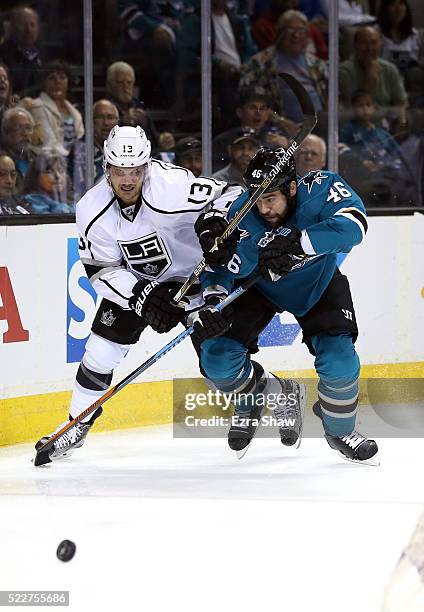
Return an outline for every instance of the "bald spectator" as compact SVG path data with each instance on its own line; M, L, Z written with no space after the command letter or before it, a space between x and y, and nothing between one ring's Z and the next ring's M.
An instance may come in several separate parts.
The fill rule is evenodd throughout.
M96 102L93 106L94 140L95 183L103 176L103 148L104 142L107 138L110 131L113 127L119 123L119 113L117 108L110 100L103 99Z
M297 172L299 176L303 176L312 171L318 171L325 167L326 163L326 155L327 149L325 141L320 137L314 134L311 134L305 138L295 155Z
M158 134L153 121L147 110L145 110L144 103L135 96L135 72L132 66L125 62L120 61L113 63L108 67L106 77L106 92L107 98L118 108L120 125L130 125L134 126L139 125L143 128L147 136L151 142L153 151L156 151L158 147Z
M303 117L301 108L295 95L285 82L277 76L281 72L286 72L299 79L311 97L314 107L317 112L324 109L327 103L327 67L325 62L308 53L306 49L308 44L309 36L309 24L305 15L298 10L288 10L282 14L277 23L277 39L275 43L252 57L245 67L240 82L240 87L246 87L254 85L263 87L271 95L273 109L279 112L283 111L284 117L298 123L302 121Z
M402 121L406 121L406 111L407 95L399 72L394 64L381 58L382 44L381 36L378 30L370 26L359 27L354 36L354 52L352 57L341 64L339 72L339 89L342 100L345 106L349 107L352 96L357 90L364 90L370 93L376 106L384 109L382 113L395 112L400 116Z
M248 129L240 128L234 131L234 136L232 141L228 146L228 152L230 163L225 167L212 175L214 178L231 183L236 183L246 188L244 183L243 176L251 160L261 146L260 142L256 138L253 131Z
M15 91L21 95L30 95L34 93L37 87L37 74L43 62L42 53L38 43L39 35L39 19L38 14L34 9L27 7L22 7L11 11L10 15L9 32L8 36L4 43L0 46L0 60L6 64L13 75L13 82Z
M1 137L2 147L4 151L9 157L13 159L17 173L17 187L18 191L22 188L23 181L29 166L30 162L34 159L35 155L32 149L32 138L34 130L34 121L30 113L25 109L18 107L7 109L3 117L1 127Z

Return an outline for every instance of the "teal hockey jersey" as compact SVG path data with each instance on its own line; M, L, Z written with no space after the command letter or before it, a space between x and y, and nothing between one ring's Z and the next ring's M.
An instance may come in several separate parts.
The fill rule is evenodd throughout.
M260 279L255 286L281 311L286 310L297 316L302 316L316 304L328 285L337 267L337 253L349 253L352 248L363 240L368 228L365 208L361 199L338 174L325 170L310 173L298 180L298 188L295 208L291 215L286 219L285 224L297 227L302 232L301 241L302 247L308 257L284 277L274 283ZM264 245L270 237L273 229L259 214L255 204L239 225L240 235L236 251L229 263L225 266L211 268L203 274L201 280L203 288L208 292L210 287L218 285L230 292L233 288L235 281L249 276L257 269L260 244ZM231 204L228 210L228 220L231 220L249 197L247 192ZM273 230L277 235L280 228Z

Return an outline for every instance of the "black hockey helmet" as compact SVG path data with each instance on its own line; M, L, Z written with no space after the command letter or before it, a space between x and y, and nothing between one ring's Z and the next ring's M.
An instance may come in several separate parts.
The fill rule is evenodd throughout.
M257 152L250 162L244 174L243 178L249 192L253 192L262 182L276 164L282 159L286 152L283 147L273 150L262 146ZM290 194L290 182L297 181L295 161L292 155L288 161L267 188L265 193L279 191L288 197Z

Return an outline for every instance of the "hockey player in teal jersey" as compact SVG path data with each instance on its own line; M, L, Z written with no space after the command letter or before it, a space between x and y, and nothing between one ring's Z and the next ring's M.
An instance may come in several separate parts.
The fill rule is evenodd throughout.
M211 266L203 277L205 307L189 316L195 330L195 338L201 345L201 366L204 373L220 390L250 397L267 392L271 384L279 380L251 359L251 353L260 332L276 312L288 311L296 317L303 331L303 340L314 357L318 377L318 401L314 406L314 413L321 418L328 443L347 458L356 461L368 460L379 451L376 442L365 437L355 430L360 364L354 345L358 332L348 280L337 268L337 254L349 252L364 239L368 227L364 205L359 197L339 175L325 170L310 173L298 180L292 159L241 222L237 249L226 265L216 266L212 255L208 255L220 222L220 212L211 210L196 222L196 231L207 261ZM279 381L283 392L296 391L297 401L295 406L282 406L277 416L287 417L280 429L283 444L292 444L300 440L304 399L301 387L292 381ZM245 417L234 421L229 433L229 447L241 453L251 441L261 409L243 400L236 404L236 415ZM253 192L285 151L260 149L249 165L244 178L249 191ZM241 280L259 270L262 278L237 301L232 313L218 312L212 307ZM228 208L227 220L231 220L244 202L237 201Z

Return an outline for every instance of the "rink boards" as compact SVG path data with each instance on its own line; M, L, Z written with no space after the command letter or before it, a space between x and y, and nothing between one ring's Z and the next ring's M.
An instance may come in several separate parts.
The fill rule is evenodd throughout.
M31 440L52 428L65 418L74 376L83 352L96 306L96 297L90 286L78 257L75 224L0 227L0 445ZM363 365L362 376L393 377L424 377L424 266L424 215L416 214L412 216L369 218L369 229L365 242L339 261L341 269L349 277L360 330L357 347ZM104 429L170 422L172 418L172 378L199 377L195 354L188 339L147 371L139 380L113 398L98 429ZM313 376L313 360L302 343L300 331L293 317L285 313L276 316L261 339L260 361L275 372L290 371L305 376ZM147 329L140 343L132 350L113 380L118 381L175 336L175 332L159 335Z

